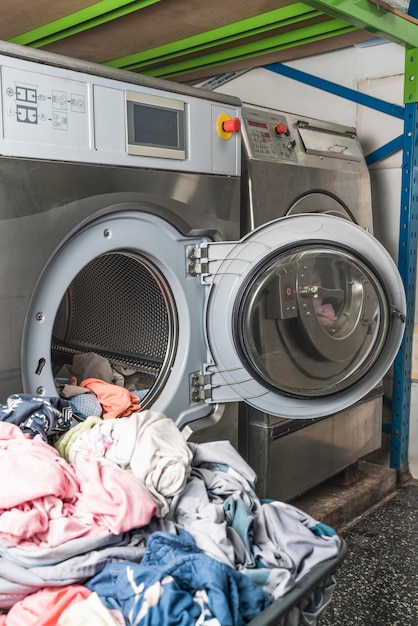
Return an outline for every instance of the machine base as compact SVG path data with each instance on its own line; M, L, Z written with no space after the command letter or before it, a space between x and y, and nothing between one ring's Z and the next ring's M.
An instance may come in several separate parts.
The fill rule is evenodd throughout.
M258 478L256 488L259 497L287 501L293 499L336 474L362 457L381 447L382 429L382 407L383 389L377 389L362 402L349 409L319 420L288 420L273 418L244 405L240 407L239 426L239 451L256 473Z

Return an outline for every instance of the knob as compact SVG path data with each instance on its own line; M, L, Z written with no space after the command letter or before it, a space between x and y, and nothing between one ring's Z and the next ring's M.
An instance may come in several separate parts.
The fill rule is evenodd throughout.
M289 135L289 131L285 124L283 122L279 122L274 128L275 131L277 135L281 135L285 134L287 136Z
M228 119L224 121L223 120L222 127L225 132L239 132L241 127L241 123L239 118L235 117L235 118Z

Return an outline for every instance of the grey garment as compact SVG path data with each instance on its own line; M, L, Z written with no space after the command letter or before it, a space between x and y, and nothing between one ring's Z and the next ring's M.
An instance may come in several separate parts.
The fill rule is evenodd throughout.
M290 504L283 502L270 502L258 505L254 528L253 552L256 558L266 567L285 567L290 569L296 581L299 580L323 561L336 557L340 549L341 539L337 534L319 536L312 530L318 526L318 522L311 516Z
M219 441L199 444L192 443L188 444L193 453L191 476L182 492L170 500L170 509L167 517L179 526L191 533L201 551L234 568L238 568L250 559L247 554L246 546L228 524L224 507L225 500L230 497L242 498L248 505L252 506L252 499L256 497L248 481L255 482L255 474L252 470L228 441Z
M120 386L124 386L124 379L121 374L113 370L109 361L105 358L93 352L78 355L74 355L72 365L67 364L63 366L57 374L57 378L70 378L75 377L79 385L84 380L88 378L95 378Z
M170 509L167 517L180 527L188 531L194 538L198 547L206 554L231 567L235 567L235 556L234 547L228 536L226 520L222 503L211 502L204 481L199 478L191 477L188 481L183 491L178 495L173 497L170 502Z
M144 543L147 536L139 531L134 536L133 533L123 533L116 535L105 533L101 535L75 538L53 547L40 547L27 549L17 546L5 548L0 545L0 557L13 562L26 568L54 565L85 553L105 548L120 547L131 545L139 545L143 539Z
M212 469L192 467L191 474L197 478L200 478L205 484L207 491L210 492L211 501L219 503L223 505L228 498L241 499L249 509L253 509L253 504L257 497L251 486L238 474L229 467L228 470L222 469L215 463Z
M260 585L265 592L277 597L289 591L295 585L295 579L292 573L293 563L290 556L281 555L281 566L259 569L252 567L246 567L250 562L254 562L254 556L247 556L246 546L237 533L227 524L224 507L219 492L214 502L204 480L193 475L189 480L183 492L171 500L169 516L177 525L186 530L192 535L200 549L206 554L244 573L255 583ZM200 472L205 478L210 485L208 478L211 473L208 469ZM227 488L226 499L231 493L231 486L225 481Z
M200 549L214 558L236 569L241 569L254 561L248 551L248 545L228 523L224 503L230 497L241 499L248 509L252 508L256 495L251 486L255 481L255 473L228 441L219 441L199 444L190 443L188 444L193 453L191 476L182 492L170 500L170 509L167 518L191 533Z
M60 397L68 399L78 395L89 393L93 393L88 389L80 386L67 383L62 383L56 380L56 387ZM72 380L69 378L63 378L62 380Z
M212 467L216 464L227 466L238 474L236 476L241 478L246 489L250 486L254 488L256 481L256 473L246 462L228 440L209 442L198 444L191 442L188 444L193 453L193 467L204 467L208 464Z
M291 576L291 580L283 580L286 584L277 586L273 579L267 581L268 587L274 587L270 591L274 597L278 597L289 590L289 585L292 581L297 582L325 560L336 557L340 549L341 538L336 534L318 536L315 531L320 524L313 518L299 509L289 504L281 502L268 502L261 504L259 500L256 504L256 510L252 550L255 557L263 566L270 569L272 573L286 570Z
M116 561L125 560L136 562L140 562L146 549L145 543L142 539L143 535L141 533L141 541L137 543L133 535L132 542L125 546L113 546L91 551L65 560L53 565L45 565L37 567L26 568L5 558L0 558L0 609L8 609L17 602L23 599L28 595L46 586L62 586L84 582L102 570L106 564Z
M296 582L324 560L337 556L340 546L340 538L330 528L320 524L313 518L289 504L278 502L261 502L254 491L255 474L229 442L212 442L200 444L189 444L193 452L192 473L184 491L170 501L169 518L181 527L189 531L202 551L220 561L240 570L274 597L278 598L292 589ZM232 510L231 499L240 500L241 507L236 507L237 514L241 512L241 519L234 519L232 526L228 521L229 514ZM248 515L253 517L252 523L248 524ZM247 536L242 532L246 527L249 531Z

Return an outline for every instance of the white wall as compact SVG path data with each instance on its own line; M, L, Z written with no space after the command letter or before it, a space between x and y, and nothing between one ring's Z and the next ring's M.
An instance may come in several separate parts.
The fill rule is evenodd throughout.
M366 155L403 133L402 121L342 98L279 75L263 68L259 68L250 71L219 87L216 91L238 96L242 101L356 127L360 141ZM392 43L381 42L376 45L360 45L291 62L286 65L395 104L403 105L404 66L405 48ZM370 167L373 203L374 234L383 244L397 261L399 233L399 214L401 195L402 151L395 154ZM409 454L410 472L418 479L418 339L414 343L412 375L410 434ZM418 307L416 307L415 324L418 320ZM390 392L391 384L385 384L385 388Z
M357 121L357 105L347 100L321 91L315 88L281 76L263 68L259 68L243 74L232 81L217 88L216 91L235 95L248 102L309 116L354 126ZM286 65L356 90L359 82L367 79L401 75L404 71L404 47L391 43L369 46L356 46L287 63ZM388 88L387 100L394 102L399 98Z

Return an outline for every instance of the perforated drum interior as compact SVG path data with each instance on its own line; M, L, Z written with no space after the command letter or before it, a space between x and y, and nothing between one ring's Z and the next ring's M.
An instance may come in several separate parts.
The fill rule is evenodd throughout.
M138 390L148 389L147 403L151 401L163 384L175 351L177 334L177 317L174 301L164 278L158 270L149 260L131 252L120 251L103 254L94 259L80 271L68 287L58 309L53 328L51 351L52 368L54 375L77 354L93 352L107 358L112 366L123 368L125 376L125 386Z

